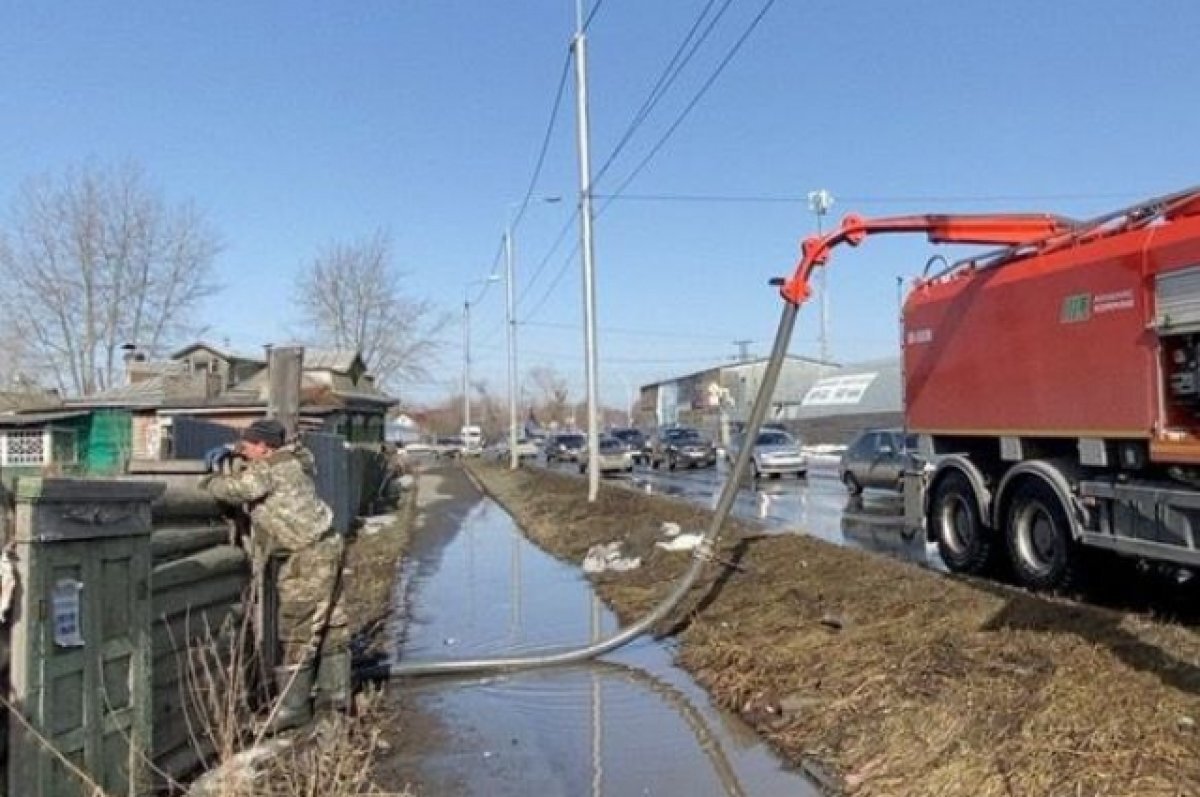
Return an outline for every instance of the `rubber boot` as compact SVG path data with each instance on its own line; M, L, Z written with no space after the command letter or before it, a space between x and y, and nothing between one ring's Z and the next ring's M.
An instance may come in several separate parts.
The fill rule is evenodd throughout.
M271 735L303 725L312 719L312 691L315 673L313 663L294 666L283 666L275 668L274 674L279 694L273 717L267 725L266 733Z
M332 708L338 710L348 710L351 693L351 660L349 649L321 654L316 679L315 695L316 707L320 709Z

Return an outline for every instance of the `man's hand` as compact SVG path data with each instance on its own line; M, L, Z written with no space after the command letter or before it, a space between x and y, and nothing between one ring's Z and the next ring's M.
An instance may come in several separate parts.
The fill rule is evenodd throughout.
M211 449L204 454L204 461L209 472L216 472L220 470L222 464L234 456L234 451L230 446L222 445Z

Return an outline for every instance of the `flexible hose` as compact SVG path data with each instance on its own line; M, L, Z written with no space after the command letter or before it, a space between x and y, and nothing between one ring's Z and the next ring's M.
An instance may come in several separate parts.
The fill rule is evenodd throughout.
M389 667L389 676L395 678L436 675L464 674L573 664L605 654L626 644L645 633L675 608L697 581L707 559L701 556L696 556L688 569L668 595L638 621L611 636L583 647L529 653L521 656L427 662L398 663ZM749 464L757 437L768 411L789 345L799 307L789 302L785 303L771 353L744 432L745 445L741 446L729 477L724 485L711 521L696 550L700 552L713 550L728 517Z

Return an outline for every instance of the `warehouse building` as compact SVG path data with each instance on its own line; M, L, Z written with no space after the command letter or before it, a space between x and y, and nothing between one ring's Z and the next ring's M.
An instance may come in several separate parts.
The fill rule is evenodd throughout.
M864 428L898 426L903 424L903 382L899 358L889 358L842 366L807 358L789 356L785 361L767 419L785 426L810 443L846 443ZM645 430L673 424L696 426L724 442L731 429L735 431L747 419L766 367L766 358L726 364L641 387L635 421Z

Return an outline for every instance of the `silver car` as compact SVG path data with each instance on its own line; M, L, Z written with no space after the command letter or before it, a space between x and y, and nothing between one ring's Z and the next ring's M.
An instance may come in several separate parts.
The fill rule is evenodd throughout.
M798 477L803 477L807 474L808 462L799 442L785 431L773 429L761 430L756 439L752 455L752 466L755 479L763 476L778 477L785 474L794 474ZM738 435L732 439L727 453L731 462L735 460L744 442L744 436Z
M842 456L839 467L840 478L851 494L858 495L864 488L875 488L902 491L904 473L915 461L917 449L917 434L907 434L901 429L876 429L865 431L850 445Z
M601 473L620 472L632 472L634 464L633 452L618 438L609 436L601 436L599 439L597 460L598 468ZM588 451L586 445L579 453L579 471L582 475L587 472L589 459Z

